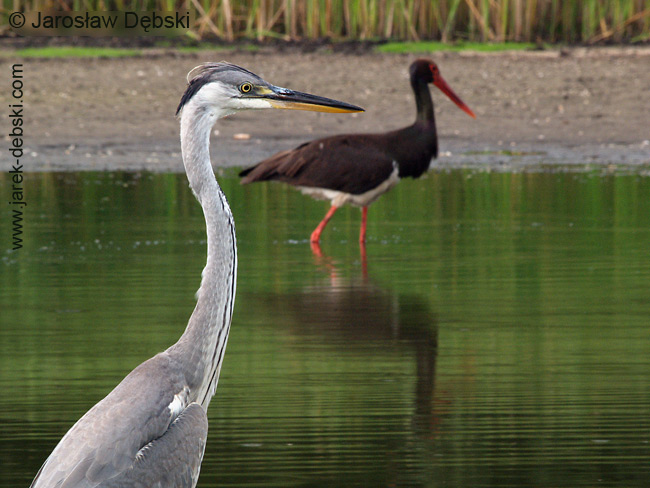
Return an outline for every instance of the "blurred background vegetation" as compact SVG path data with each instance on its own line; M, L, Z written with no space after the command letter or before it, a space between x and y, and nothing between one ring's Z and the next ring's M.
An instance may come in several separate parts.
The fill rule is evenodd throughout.
M216 38L226 41L243 39L266 40L270 39L299 40L329 38L336 41L377 40L387 39L404 41L437 40L444 42L468 41L481 42L589 43L616 42L642 42L650 39L650 0L342 0L68 0L0 0L2 8L0 19L0 32L8 32L7 18L12 11L54 10L89 11L139 10L160 11L193 11L196 20L190 36L200 39Z

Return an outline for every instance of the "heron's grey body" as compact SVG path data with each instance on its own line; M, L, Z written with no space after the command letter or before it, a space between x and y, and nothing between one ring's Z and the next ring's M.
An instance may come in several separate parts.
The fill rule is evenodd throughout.
M183 159L190 186L203 208L206 222L208 257L197 296L197 304L184 333L176 344L138 366L107 396L87 412L65 435L42 467L32 484L33 488L145 487L195 487L207 437L207 408L216 388L230 327L235 294L237 258L234 223L228 203L215 178L209 158L209 139L211 127L222 114L196 93L184 100L181 113L181 140ZM202 71L202 82L209 71Z
M247 70L227 63L210 63L195 68L188 76L190 82L179 106L183 160L190 186L204 211L207 236L207 261L197 295L197 303L185 331L176 344L138 366L112 391L84 415L66 434L42 466L31 486L37 488L145 487L183 488L196 486L206 442L208 425L206 411L216 389L230 328L235 295L237 259L235 229L232 213L212 169L209 154L210 131L217 119L243 109L320 107L329 111L360 111L358 107L273 86Z

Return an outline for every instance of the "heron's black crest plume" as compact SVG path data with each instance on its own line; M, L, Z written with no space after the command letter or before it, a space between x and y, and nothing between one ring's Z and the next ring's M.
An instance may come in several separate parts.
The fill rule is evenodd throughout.
M190 101L193 96L206 84L216 80L221 75L228 72L242 74L248 78L256 80L260 83L264 83L260 77L253 73L239 66L224 61L213 63L209 62L200 65L191 70L187 75L188 83L186 90L181 99L176 111L176 115L178 116L185 104Z

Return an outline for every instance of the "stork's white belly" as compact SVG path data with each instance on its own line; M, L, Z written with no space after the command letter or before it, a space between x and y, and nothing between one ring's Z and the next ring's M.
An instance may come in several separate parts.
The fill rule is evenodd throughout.
M313 187L300 186L296 187L303 193L317 199L326 200L330 200L332 205L338 207L348 204L360 207L364 207L370 205L384 193L388 191L392 188L399 182L398 169L394 162L394 168L388 179L384 181L376 187L362 194L354 194L328 189Z

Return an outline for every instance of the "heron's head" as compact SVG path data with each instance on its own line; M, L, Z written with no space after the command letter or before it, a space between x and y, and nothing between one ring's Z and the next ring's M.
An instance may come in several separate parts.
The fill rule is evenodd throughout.
M225 116L241 110L273 108L302 110L339 113L354 112L362 112L363 108L335 100L296 91L272 85L253 73L236 65L224 62L206 63L191 70L188 75L189 84L183 96L177 109L177 116L190 103L197 103L197 109L213 111L219 117Z

